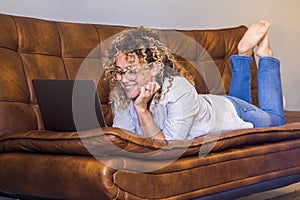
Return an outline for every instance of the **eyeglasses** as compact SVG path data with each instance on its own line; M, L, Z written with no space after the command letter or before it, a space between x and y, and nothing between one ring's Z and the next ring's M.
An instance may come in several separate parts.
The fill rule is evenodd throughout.
M117 66L114 67L114 70L110 71L111 77L115 80L119 81L122 80L123 75L130 81L135 81L137 77L137 73L145 69L154 63L152 62L138 68L138 66L127 66L126 69L123 70L121 67Z

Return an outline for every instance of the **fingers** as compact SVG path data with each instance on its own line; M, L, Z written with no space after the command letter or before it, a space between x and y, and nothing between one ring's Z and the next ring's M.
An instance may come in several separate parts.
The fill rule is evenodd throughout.
M159 84L156 82L149 82L140 88L140 92L139 96L135 99L134 104L135 108L144 109L144 110L147 109L147 104L151 99L156 92L161 88L160 84Z
M159 84L156 82L149 82L143 86L142 89L143 90L146 92L153 94L158 91L161 87L160 84Z

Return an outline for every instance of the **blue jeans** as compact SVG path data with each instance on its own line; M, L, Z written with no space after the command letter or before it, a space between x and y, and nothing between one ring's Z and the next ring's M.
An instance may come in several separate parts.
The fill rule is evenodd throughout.
M234 55L230 57L232 68L232 75L229 95L228 97L234 105L238 114L244 121L253 123L254 127L267 127L283 125L285 122L283 103L282 90L280 74L280 61L272 57L261 57L258 64L258 74L257 78L258 84L258 98L259 108L252 104L251 89L251 72L250 72L252 61L252 57Z

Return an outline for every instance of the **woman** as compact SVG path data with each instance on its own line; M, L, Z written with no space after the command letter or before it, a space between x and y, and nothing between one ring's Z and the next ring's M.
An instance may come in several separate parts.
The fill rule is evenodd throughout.
M199 136L215 132L245 128L278 126L285 123L283 111L282 94L279 66L279 61L273 57L268 38L269 22L261 21L250 26L243 37L238 46L239 55L231 56L232 68L232 78L229 96L197 94L193 84L192 76L180 65L176 61L168 49L160 42L158 37L151 31L142 27L124 32L117 36L107 54L105 65L107 74L111 81L115 81L115 86L111 92L110 96L114 113L113 126L129 130L144 136L167 140L182 139L192 139ZM256 55L260 57L258 74L259 108L251 104L250 85L250 72L252 49L257 46Z

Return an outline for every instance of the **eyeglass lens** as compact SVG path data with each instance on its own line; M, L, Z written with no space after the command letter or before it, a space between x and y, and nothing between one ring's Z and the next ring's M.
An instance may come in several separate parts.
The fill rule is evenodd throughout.
M123 71L120 67L116 66L116 70L112 73L114 79L120 81L122 79L123 75L129 80L132 81L136 80L136 74L137 74L135 69L131 70L129 66L128 69L124 70Z

